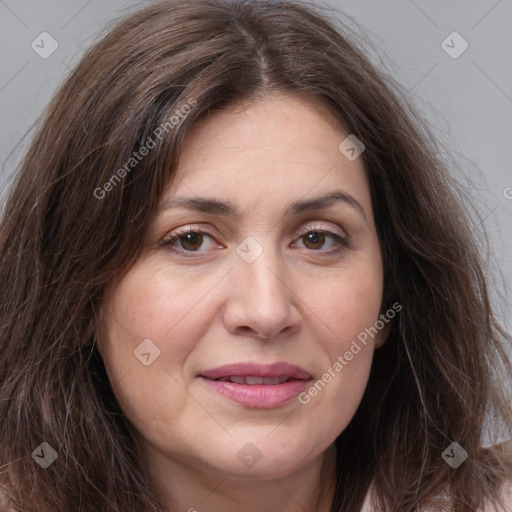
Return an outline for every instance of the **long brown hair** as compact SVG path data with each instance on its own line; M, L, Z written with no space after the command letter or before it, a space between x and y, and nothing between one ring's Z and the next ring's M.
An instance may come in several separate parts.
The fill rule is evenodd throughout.
M474 512L499 495L501 485L512 476L511 462L481 446L486 417L497 417L512 433L512 413L509 401L494 374L499 368L512 375L512 366L502 346L507 337L495 322L475 234L455 184L436 155L440 152L424 124L391 81L374 68L344 27L334 25L315 7L287 1L180 0L154 4L123 19L87 52L48 107L11 190L0 226L0 419L0 488L15 510L45 512L58 510L155 512L163 509L144 473L127 422L116 401L94 340L103 289L134 264L162 193L172 179L184 138L194 122L239 100L249 100L278 90L320 102L343 127L365 143L364 159L385 266L384 310L396 301L404 306L384 346L376 351L367 390L352 421L336 440L338 457L333 512L358 511L372 482L385 511L408 512L421 509L448 494L455 512ZM468 459L455 470L440 455L454 441L468 453ZM58 456L45 470L30 455L45 441ZM135 164L132 159L150 137L156 146ZM166 122L168 129L161 138L153 136Z

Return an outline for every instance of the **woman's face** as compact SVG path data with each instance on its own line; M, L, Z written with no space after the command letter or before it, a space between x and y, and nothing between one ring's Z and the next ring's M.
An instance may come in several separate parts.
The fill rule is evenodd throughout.
M321 455L350 422L360 402L367 383L374 348L384 342L386 329L373 329L379 318L383 288L383 269L368 186L361 158L355 158L343 143L348 134L333 126L322 109L293 96L275 95L259 102L236 106L208 117L188 134L173 185L163 195L159 214L148 232L142 256L120 282L110 287L105 296L99 333L99 347L118 401L135 429L149 459L216 474L229 472L239 477L271 474L276 478L294 473Z

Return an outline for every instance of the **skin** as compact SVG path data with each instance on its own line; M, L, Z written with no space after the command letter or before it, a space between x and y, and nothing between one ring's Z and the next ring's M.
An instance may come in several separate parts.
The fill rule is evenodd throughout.
M143 255L121 280L106 291L99 328L99 347L120 405L133 426L145 467L170 510L205 512L230 511L327 511L332 497L334 440L345 429L358 407L367 383L374 349L383 344L388 330L382 329L306 406L294 399L275 409L259 409L243 406L210 390L198 376L203 371L234 362L288 362L303 367L316 381L367 327L373 326L379 317L383 290L382 258L372 211L370 193L361 157L350 162L337 148L348 134L333 122L320 105L296 96L276 94L218 112L198 124L187 136L174 181L162 197L162 204L176 197L207 197L234 204L240 215L236 218L177 207L162 208L147 234ZM365 213L342 201L317 210L284 217L287 204L320 196L340 190L356 199ZM147 367L133 355L143 339L151 339L161 354ZM254 238L264 251L253 263L247 263L235 250L249 236ZM162 243L186 226L207 231L210 236L177 239L173 251ZM236 455L250 441L262 456L252 467L246 467ZM345 248L328 235L311 239L307 232L330 231L349 240Z

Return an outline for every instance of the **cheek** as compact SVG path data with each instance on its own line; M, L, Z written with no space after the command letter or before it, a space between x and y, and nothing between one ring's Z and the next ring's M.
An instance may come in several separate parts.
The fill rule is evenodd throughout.
M311 309L327 328L330 335L324 339L324 346L331 356L338 355L349 349L351 342L374 325L378 319L381 306L383 288L381 271L378 264L358 270L353 268L342 277L325 284L313 293L308 293L308 303Z
M179 274L173 273L168 266L142 265L135 267L124 277L122 282L105 297L104 306L103 338L106 344L116 345L112 347L120 358L133 357L133 352L143 340L148 339L157 346L166 361L181 362L207 330L209 315L204 306L204 299L209 289L213 288L219 279L213 273L199 276L185 270Z
M317 336L327 357L314 382L299 399L310 414L310 423L315 424L313 428L325 431L326 436L333 435L342 431L350 421L359 405L365 390L371 366L375 341L378 339L372 330L379 318L383 288L381 267L378 261L371 261L357 267L351 266L344 276L323 285L321 290L308 294L308 303L315 317L319 318ZM325 335L319 336L321 330Z
M199 280L183 274L179 276L169 275L169 270L161 266L157 269L134 267L117 286L107 293L104 300L98 335L99 348L112 386L122 409L139 431L155 428L159 421L168 424L171 420L167 411L180 412L186 405L186 396L183 390L184 370L187 357L207 330L210 320L201 300L214 283L212 275ZM194 287L186 285L194 279Z

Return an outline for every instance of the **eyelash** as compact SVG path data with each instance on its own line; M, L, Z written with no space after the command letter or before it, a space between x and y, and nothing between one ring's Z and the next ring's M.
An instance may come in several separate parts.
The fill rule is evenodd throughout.
M310 249L308 250L323 256L328 256L335 255L344 251L349 247L349 241L348 237L343 237L325 228L316 226L309 226L308 228L297 232L295 234L299 239L310 233L316 233L324 235L337 243L337 247L329 250L320 250ZM162 246L168 250L185 256L186 257L197 257L196 254L200 254L207 251L189 251L176 248L173 244L177 242L181 238L186 235L191 233L205 235L213 239L215 238L207 231L201 228L197 228L192 226L188 226L178 230L169 238L162 242Z

